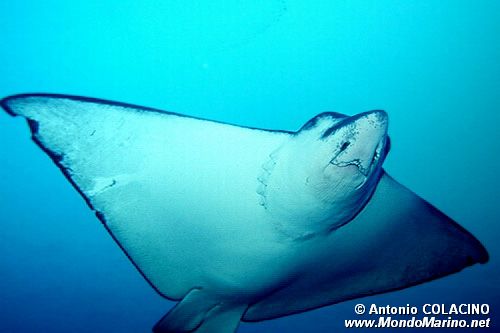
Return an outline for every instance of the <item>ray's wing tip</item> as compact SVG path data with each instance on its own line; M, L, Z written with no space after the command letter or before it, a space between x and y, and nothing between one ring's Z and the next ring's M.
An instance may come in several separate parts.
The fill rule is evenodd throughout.
M25 104L42 100L59 99L75 100L80 101L91 101L95 100L90 98L80 96L65 94L47 93L43 93L38 92L34 93L23 93L10 95L0 99L0 107L4 109L8 114L14 117L18 116L22 116L28 119L31 118L19 111L19 110L23 108L17 108L16 105L19 106Z
M465 246L466 248L466 258L467 262L466 266L471 266L475 264L484 264L488 263L490 257L488 252L485 246L474 236L471 233L467 232L468 239Z
M465 238L463 240L464 248L467 258L467 267L478 263L481 264L486 264L489 260L490 256L488 251L481 241L477 238L469 231L457 223L455 221L454 223Z
M0 100L0 107L4 109L8 114L15 117L17 115L12 109L10 106L11 102L15 99L18 98L19 95L10 95Z
M1 107L10 115L15 117L16 116L23 115L18 113L14 112L13 102L35 97L55 97L58 95L47 93L22 93L20 94L16 94L10 95L5 97L0 100L0 107Z
M487 250L484 246L480 241L477 241L478 244L477 244L476 248L477 254L475 259L477 263L484 264L488 263L490 256Z

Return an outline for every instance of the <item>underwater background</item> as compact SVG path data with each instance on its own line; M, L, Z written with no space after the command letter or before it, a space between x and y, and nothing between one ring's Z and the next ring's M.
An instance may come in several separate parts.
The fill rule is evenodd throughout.
M500 327L500 240L500 127L500 1L465 1L286 1L270 0L236 1L25 1L0 1L0 98L13 93L44 92L83 95L153 107L199 117L255 127L296 130L309 119L324 110L352 114L380 108L389 112L392 148L384 167L392 176L445 212L477 237L490 252L490 262L438 280L401 291L346 302L297 315L259 323L243 323L238 332L343 332L345 319L356 319L354 304L420 305L427 303L489 303L492 326ZM148 332L174 303L159 297L137 272L80 197L46 155L32 143L25 121L0 113L0 332L110 332L131 333Z

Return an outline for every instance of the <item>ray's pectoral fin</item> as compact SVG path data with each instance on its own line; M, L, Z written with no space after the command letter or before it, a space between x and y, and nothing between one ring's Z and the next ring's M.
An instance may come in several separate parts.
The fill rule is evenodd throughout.
M245 312L244 321L256 321L275 318L353 299L402 289L452 274L477 263L486 263L488 259L488 252L474 236L436 208L384 173L370 201L354 220L331 233L331 240L328 244L328 255L336 254L335 264L329 264L329 257L323 256L308 269L314 272L320 267L323 274L312 274L253 305Z
M485 248L473 235L432 205L407 189L389 176L385 174L382 178L373 201L374 206L389 206L390 212L385 213L389 222L386 226L400 235L406 237L407 243L401 239L394 253L399 253L398 259L405 262L411 267L414 274L408 283L420 282L419 279L428 280L453 273L476 263L487 263L489 256ZM423 276L415 276L416 272L421 272Z
M236 331L243 313L246 309L248 305L238 305L226 303L209 295L201 289L193 289L153 327L153 333L179 333L183 332L204 333L232 333Z

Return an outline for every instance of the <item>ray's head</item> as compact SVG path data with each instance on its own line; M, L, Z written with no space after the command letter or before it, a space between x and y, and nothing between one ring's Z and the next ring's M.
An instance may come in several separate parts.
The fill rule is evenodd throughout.
M370 186L370 180L374 179L379 175L381 167L389 148L389 140L387 135L388 119L386 112L378 110L363 113L350 117L337 115L334 117L328 113L321 117L324 121L318 121L316 126L306 129L307 133L303 129L299 132L300 140L308 141L314 140L310 158L310 175L307 180L313 185L321 186L326 185L325 191L334 190L331 185L343 187L352 190L363 190L366 186Z
M278 153L277 164L278 172L273 172L276 177L269 182L269 190L287 192L275 195L276 201L271 197L273 193L269 193L271 209L275 207L290 220L297 220L297 224L303 224L305 220L311 221L311 228L317 228L320 224L324 229L332 230L350 221L364 206L374 191L382 173L382 164L389 150L388 125L387 112L376 110L358 114L351 117L331 112L322 113L308 121L296 134L289 143L285 144ZM308 234L307 225L300 233Z
M339 223L344 223L351 218L364 204L371 195L381 174L382 164L389 150L389 139L387 134L388 124L388 117L385 111L375 110L349 117L328 113L320 115L315 125L310 127L306 124L298 134L298 141L302 141L310 147L308 159L303 161L307 175L305 181L311 193L328 204L333 205L334 209L339 212Z

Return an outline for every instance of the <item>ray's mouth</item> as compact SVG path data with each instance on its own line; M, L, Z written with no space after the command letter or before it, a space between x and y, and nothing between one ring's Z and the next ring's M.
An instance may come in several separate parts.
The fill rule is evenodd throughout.
M385 157L386 145L388 138L387 136L384 136L380 141L375 149L369 165L369 172L372 172L375 167L381 159L384 154L384 158ZM366 177L369 174L365 174ZM360 171L363 173L361 170Z
M359 172L364 176L364 181L357 187L361 187L381 163L385 157L388 151L390 143L388 136L385 135L379 142L376 147L373 151L371 155L365 158L343 159L342 160L343 154L346 149L351 143L347 142L343 144L339 150L329 163L337 167L343 167L356 166Z

